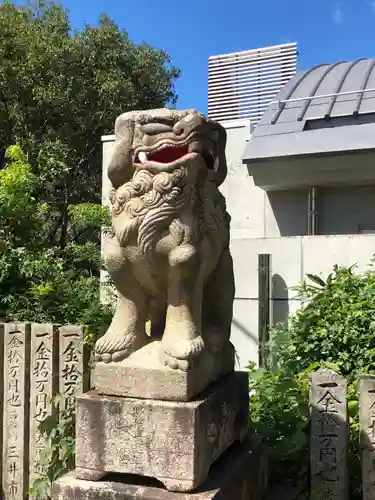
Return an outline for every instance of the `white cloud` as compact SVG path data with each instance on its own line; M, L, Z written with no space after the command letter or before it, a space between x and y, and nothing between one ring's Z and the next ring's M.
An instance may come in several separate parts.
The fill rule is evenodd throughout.
M342 8L340 3L336 3L333 13L333 19L336 24L341 24L344 22L344 18ZM375 0L373 1L374 5L375 5Z

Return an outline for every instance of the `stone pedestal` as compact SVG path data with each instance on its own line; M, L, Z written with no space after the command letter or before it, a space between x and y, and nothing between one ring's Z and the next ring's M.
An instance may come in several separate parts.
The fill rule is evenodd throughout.
M212 356L209 352L204 352L200 361L196 366L186 371L173 369L164 365L164 351L161 341L153 341L132 354L121 362L112 363L96 362L92 372L92 385L98 394L146 399L173 401L189 401L200 393L212 383L220 379L234 370L235 354L233 345L229 342L224 344L222 348Z
M109 473L128 473L156 478L172 491L192 491L203 483L207 477L210 467L231 444L244 438L248 427L248 373L234 371L202 393L193 401L183 402L141 399L98 395L94 390L77 398L76 433L76 478L97 480Z
M233 444L213 466L210 471L209 479L194 493L181 493L168 491L155 481L145 477L120 475L109 475L105 481L95 482L77 479L76 472L65 475L54 483L52 496L54 500L129 500L133 499L146 500L263 500L266 494L267 484L267 455L265 447L261 440L256 438L246 438L242 444Z

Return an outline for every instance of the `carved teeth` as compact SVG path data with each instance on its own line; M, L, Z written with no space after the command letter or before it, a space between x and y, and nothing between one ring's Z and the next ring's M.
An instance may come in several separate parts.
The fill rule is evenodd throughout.
M140 152L138 155L139 159L142 164L146 164L148 160L147 156L145 152Z

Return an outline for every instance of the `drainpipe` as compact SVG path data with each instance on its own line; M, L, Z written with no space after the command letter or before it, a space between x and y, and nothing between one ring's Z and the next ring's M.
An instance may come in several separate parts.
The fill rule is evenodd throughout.
M318 234L317 225L317 221L316 198L316 188L314 187L308 188L308 235L314 235Z
M271 320L270 310L271 300L271 254L258 254L258 314L258 363L259 367L266 367L268 359L266 349L269 338L269 332Z

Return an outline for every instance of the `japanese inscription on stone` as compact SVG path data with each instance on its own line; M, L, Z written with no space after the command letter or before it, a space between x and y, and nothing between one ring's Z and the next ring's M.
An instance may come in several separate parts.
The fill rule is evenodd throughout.
M46 446L45 438L41 433L39 429L39 425L47 416L51 414L52 408L51 399L58 391L58 380L56 376L58 367L58 329L51 324L33 324L31 328L31 356L30 385L30 482L31 484L41 472L40 465L40 453Z
M23 500L28 490L29 484L28 457L29 458L27 438L29 411L29 404L30 328L30 324L6 324L4 330L4 380L3 423L3 473L2 484L5 500Z
M73 405L75 400L75 395L83 392L87 390L89 386L88 381L88 373L85 374L83 367L87 365L87 355L83 340L83 329L76 326L68 325L59 328L59 344L60 372L59 377L60 393L65 396L65 408L69 407Z
M311 430L311 499L316 500L348 500L347 453L347 392L345 379L335 372L327 369L321 369L310 375L310 408Z
M363 500L375 500L375 376L369 375L362 375L359 380L359 409L360 431L361 461L362 471Z

